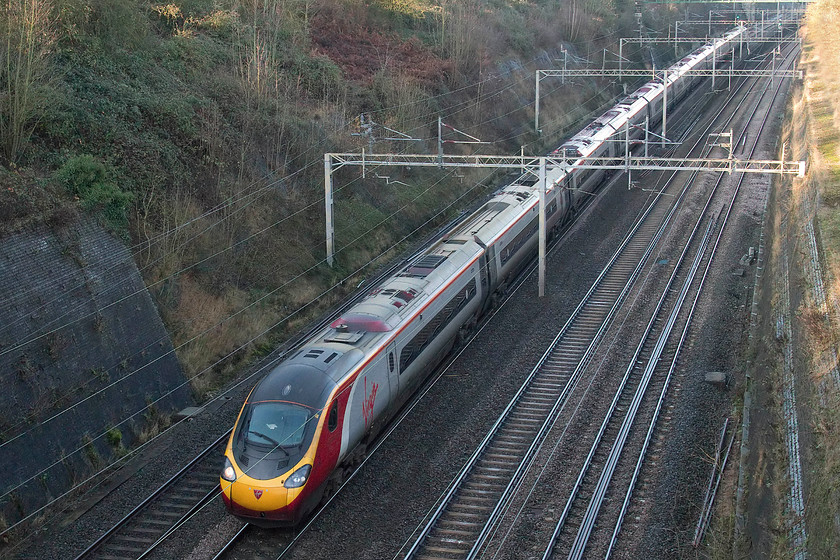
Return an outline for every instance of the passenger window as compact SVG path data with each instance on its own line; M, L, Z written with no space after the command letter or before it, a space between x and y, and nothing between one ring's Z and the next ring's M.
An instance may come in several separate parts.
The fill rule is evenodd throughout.
M337 427L338 421L338 403L336 399L333 404L330 410L328 420L328 428L330 432L334 432Z

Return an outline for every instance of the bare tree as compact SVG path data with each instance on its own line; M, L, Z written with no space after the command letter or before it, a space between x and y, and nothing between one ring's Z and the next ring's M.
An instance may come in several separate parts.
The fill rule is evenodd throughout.
M2 60L0 67L0 145L6 158L14 163L25 147L38 121L39 111L44 104L53 47L56 37L51 19L52 5L51 0L5 0L0 9L0 56Z
M437 23L437 39L445 55L453 62L453 79L458 79L459 75L469 75L471 71L477 69L482 45L480 29L480 20L481 6L479 0L442 0L439 10L436 15Z

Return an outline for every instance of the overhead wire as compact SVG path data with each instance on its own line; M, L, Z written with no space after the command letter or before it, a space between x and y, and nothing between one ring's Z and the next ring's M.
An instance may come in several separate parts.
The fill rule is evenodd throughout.
M256 196L275 187L289 178L285 176L278 179L271 179L260 187L265 178L253 181L240 190L199 215L188 219L184 222L154 236L150 238L136 243L127 249L135 255L148 250L159 242L200 220L204 219L239 202L250 197ZM28 286L11 295L11 297L19 297L35 290L40 290L40 286ZM50 277L55 285L72 274L72 271L61 275ZM109 260L111 256L107 255L98 260L80 267L83 269ZM314 146L293 158L289 164L315 150ZM302 171L297 169L292 175ZM259 187L256 191L251 190L255 187Z
M199 217L193 218L182 224L158 236L155 240L160 240L170 236L184 228L196 222L217 212L229 207L245 198L259 195L261 196L284 181L288 180L292 177L320 163L320 161L312 161L291 174L266 184L255 192L245 192L240 198L229 197L226 202L220 203L215 207L207 211ZM141 272L150 268L150 267L164 259L167 255L185 246L191 241L199 237L203 234L229 219L232 215L228 215L208 226L188 239L183 241L174 249L161 255L156 259L140 268ZM83 282L64 291L62 294L58 294L50 301L42 304L41 309L60 299L64 293L68 293L74 289L84 287ZM145 241L140 243L135 244L131 249L139 248L135 254L151 249L152 243ZM0 356L18 349L30 341L22 343L14 343L10 347L0 351ZM23 292L26 293L37 290L42 290L43 286L30 286ZM245 205L234 211L234 214L245 209L256 200L252 200ZM77 308L66 310L64 314L55 319L56 320L61 318L76 310ZM109 286L109 290L112 290L123 283L122 282ZM297 157L302 157L314 149L313 147ZM441 94L437 97L447 96L451 95L451 93ZM475 87L475 84L464 86L464 88ZM81 267L85 269L94 265L92 264ZM401 108L405 105L397 105L396 108ZM22 321L23 317L20 317L16 322ZM73 274L72 270L67 275ZM505 87L502 91L510 88ZM484 81L487 81L493 78L489 78ZM41 326L39 330L45 327ZM252 186L257 183L252 183Z
M95 312L75 319L58 326L49 331L41 333L39 336L31 337L27 340L10 347L0 352L0 355L19 349L25 345L39 339L54 333L66 327L75 322L83 320L90 317L96 313ZM168 280L207 261L232 248L232 246L225 249L221 250L207 257L179 270L174 272L168 276L157 281L146 287L152 287L166 280ZM122 302L145 290L139 290L99 309L98 312L100 312L104 309ZM197 234L193 235L190 239L182 243L182 246L204 233L219 223L218 221L216 224L209 226ZM264 228L264 229L233 245L238 245L263 232L269 228ZM146 348L161 341L162 337L157 340L150 343ZM320 198L309 205L310 206L320 203ZM108 371L117 367L119 364L115 364L108 369ZM140 350L135 353L135 355L142 354L144 350ZM122 376L118 381L123 380L130 376ZM95 379L90 379L85 385L92 383ZM285 220L281 220L268 227L271 227ZM346 185L337 190L339 191L349 186L350 185ZM58 396L55 400L60 400L63 396ZM305 168L295 172L298 173L304 170ZM73 309L64 314L68 314L73 311ZM286 180L289 178L287 177L280 180ZM285 219L292 217L288 215ZM314 165L313 161L310 165ZM120 365L123 361L125 360L121 360Z
M314 297L308 303L293 311L256 335L212 364L149 403L143 408L137 411L110 428L118 428L130 421L176 391L182 388L220 363L232 356L240 350L289 320L320 299L342 285L344 281L358 274L413 236L481 185L481 182L477 182L454 201L421 224L391 245L389 249L347 274L342 280L337 282ZM12 493L63 462L60 460L55 462L0 494L0 500ZM46 504L23 519L1 531L0 536L5 534L31 517L40 513L47 507L68 494L79 485ZM325 262L320 261L296 277L300 278ZM81 452L86 446L81 446L63 457L64 459ZM106 431L90 438L91 443L108 435ZM211 399L211 403L227 394L231 389ZM245 379L252 379L258 373L262 372L266 368L262 368ZM90 476L86 481L93 480L97 475ZM245 380L236 383L235 387L240 386ZM103 472L108 469L109 465L98 472ZM160 434L156 438L172 428L172 426ZM405 206L397 210L402 211Z
M123 302L147 290L143 288L135 291L109 304L101 306L95 311L74 319L42 334L39 338L55 333L75 323L91 317L105 309ZM143 355L148 348L168 339L168 335L164 335L150 342L143 348L138 350L132 355L127 358L121 356L119 361L106 369L105 374L122 367L123 362L127 359L131 359L139 355ZM241 244L272 227L274 227L319 204L319 199L282 218L271 225L239 242ZM194 263L159 280L146 286L150 287L166 281L217 256L226 250L230 250L232 245L225 249L218 251L212 255ZM83 384L70 390L68 394L72 394L77 390L94 382L96 378L91 378ZM345 188L349 188L357 179L355 179L337 190L338 193ZM56 395L53 402L59 402L68 395ZM20 436L21 434L0 444L0 448ZM18 345L19 348L33 340L29 340ZM118 382L131 376L130 375L121 376ZM15 429L25 422L21 422L10 429ZM7 351L16 350L11 348ZM0 352L1 355L7 352ZM226 319L231 319L234 315Z
M268 230L320 204L320 198L284 217L259 231L233 245L218 251L211 255L144 287L108 304L100 306L97 310L76 318L45 333L36 338L43 338L75 323L94 316L102 311L125 301L146 291L147 287L153 287L220 255L238 244L242 244ZM168 339L168 335L164 335L146 344L144 348L138 350L132 355L127 358L121 357L120 361L107 368L104 373L108 373L121 367L124 361L144 354L147 349L163 341ZM206 334L255 304L260 302L267 296L263 297L241 309L208 329L202 334ZM94 382L96 378L91 378L82 385L73 388L67 393L70 394ZM28 432L28 430L0 444L0 448L13 441ZM119 377L116 382L110 384L106 388L129 378L135 372ZM66 398L67 394L57 396L53 399L54 403ZM349 188L357 179L355 179L335 192L339 192L345 188ZM34 339L23 342L17 346L19 348L33 341ZM11 432L25 422L21 422L10 428ZM195 337L186 342L189 343L194 342ZM144 368L154 362L149 362L142 367ZM75 404L83 403L85 399ZM12 351L16 348L12 348L7 351ZM184 346L180 345L176 350ZM0 352L1 355L7 352ZM160 356L156 361L164 356Z
M255 192L247 192L253 187L260 183L256 181L252 182L249 186L209 209L199 216L194 217L179 225L150 239L140 242L129 248L130 252L136 250L140 251L147 250L159 241L176 233L182 229L196 222L230 206L248 197L255 196L272 188L289 177L284 177L269 182L261 187ZM435 96L414 102L403 103L378 110L377 112L386 112L394 109L398 110L416 103L426 103L430 100L449 97L454 93L479 86L485 83L502 77L502 73L492 73L483 79L473 83L464 85L457 89L439 94ZM501 90L491 94L491 98L506 89L510 89L513 85L507 85ZM295 158L303 157L309 150ZM531 60L538 60L538 56ZM20 292L12 296L17 297ZM30 290L38 287L29 287ZM465 104L470 102L465 100Z
M153 287L184 273L242 244L276 226L321 203L322 199L320 197L270 225L252 233L247 237L235 242L220 250L151 283L146 284L146 288ZM4 349L0 350L0 356L16 351L29 344L66 327L72 324L90 317L104 310L146 290L142 289L129 294L117 300L99 308L97 312L92 312L57 326L48 331L30 337L21 342L16 342ZM185 246L229 218L229 215L208 226L188 239L180 243L178 249ZM51 324L84 306L84 304L80 304L68 310L56 319L47 324ZM287 179L320 163L320 161L313 161L287 177ZM110 286L102 293L107 293L122 285L121 282ZM151 263L156 264L167 255L163 255ZM140 271L146 270L152 265L145 265ZM339 192L348 185L335 189ZM234 213L244 209L238 208ZM129 278L122 282L129 282Z
M0 351L0 356L16 351L29 344L45 337L71 324L90 317L97 312L93 312L74 320L64 323L38 335L30 336L22 342L15 342ZM147 285L147 287L152 287L183 273L229 250L247 240L265 231L264 229L233 245L219 251L189 266L183 268L165 277ZM181 242L177 248L183 247L229 218L231 216L226 216L205 228L188 239ZM313 161L286 178L276 181L272 186L295 175L304 171L320 162ZM80 308L84 304L80 304L74 308L68 309L63 314L44 326L50 325ZM101 308L99 312L139 293L135 292ZM154 261L144 266L141 271L146 270L164 258L166 254L160 256ZM113 290L122 285L122 282L110 285L106 292ZM310 204L307 208L319 203L321 198ZM249 205L237 209L234 213L242 210ZM279 221L269 227L275 226L283 221ZM43 325L37 330L43 330ZM503 88L503 92L510 88Z
M320 261L274 289L264 294L259 298L200 333L194 336L177 347L147 363L138 368L129 374L109 384L88 396L39 423L38 426L48 423L71 411L85 402L109 389L140 371L182 348L234 318L248 309L260 303L296 280L311 272L325 261ZM405 205L390 216L386 217L366 232L360 234L356 240L347 244L342 250L385 223L398 212L405 210ZM30 431L30 429L0 444L0 449L18 439ZM213 364L198 374L202 374L210 368L214 367L229 357L229 355ZM445 179L441 178L422 193L418 194L417 198ZM448 205L443 211L460 201L460 197ZM241 350L245 345L238 347L234 352ZM313 303L310 301L305 307ZM301 213L302 209L295 213Z
M206 216L218 211L219 208L223 208L223 206L219 206L219 207L210 211L209 211L200 217L191 220L179 226L178 225L176 229L170 231L176 231L193 223L202 217L206 217ZM192 268L208 260L217 256L221 253L225 251L224 250L219 252L218 252L211 256L201 260L194 264L187 267L186 267L177 273L175 274L183 273L183 272ZM491 98L495 95L499 95L505 91L512 89L513 85L507 85L492 95L488 97L485 97L485 99ZM269 228L266 228L249 237L248 239L263 232ZM262 187L262 189L266 189L278 183L275 182L275 183ZM252 196L255 194L253 193L247 193L241 198L244 198L248 196ZM493 76L488 78L484 81L488 81L491 79L496 79L497 76ZM204 228L206 229L199 234L197 235L200 235L208 230L210 228ZM146 246L146 242L141 243L143 244L138 244L138 246ZM240 244L241 243L237 243L230 247L234 247ZM472 86L464 86L464 88L470 87L474 87ZM198 236L194 236L191 240L196 238ZM168 231L165 235L169 235ZM297 213L293 213L294 216ZM236 314L232 315L236 317ZM239 313L238 311L237 314Z
M104 275L120 266L125 260L123 256L117 253L112 253L92 263L86 263L78 269L71 270L61 275L51 275L48 281L40 284L30 284L10 295L11 301L16 301L33 292L46 292L49 286L60 285L62 281L76 274L110 262L115 263L104 271L98 271L98 275ZM181 229L247 198L257 195L263 196L276 186L318 163L314 161L289 175L265 185L256 192L247 193L238 199L233 199L227 204L219 204L216 208L188 221L165 233L164 236L170 236ZM244 210L260 198L255 198L193 236L183 241L176 247L162 254L158 258L138 268L140 272L147 270L204 233L228 220L236 214ZM35 311L43 310L63 298L74 290L85 287L85 282L80 282L54 294L52 298L39 306ZM53 318L52 321L40 326L38 331L77 310L82 304L74 308L65 309L63 314ZM151 249L152 245L144 242L129 248L129 252L136 247L142 247L131 255L136 258L140 253ZM105 293L114 290L128 282L132 281L133 277L129 277L109 285ZM30 315L21 315L18 319L4 326L9 330ZM14 342L11 347L0 352L0 356L16 349ZM164 235L157 238L163 239Z
M217 256L221 253L225 251L223 250L214 254L187 267L175 273L166 278L170 278L173 276L184 272L185 271L190 269ZM229 249L245 241L250 238L260 234L269 228L266 228L262 230L254 234L253 234L241 242L233 245ZM502 93L507 90L511 89L512 85L505 86L507 87L502 88L495 93L495 95ZM203 233L207 231L214 226L210 226L204 230L193 236L190 240L194 239L199 236ZM248 308L248 306L247 305L244 309L239 311L235 313L231 316L226 319L227 320L222 321L222 323L236 316L241 312ZM125 379L131 375L127 375L120 378L117 382L121 381ZM487 119L488 121L499 117L492 117L489 119ZM196 339L194 338L187 342L188 343L192 342ZM156 341L147 346L147 347L156 342L158 342L162 339L158 339L158 341ZM281 181L286 180L289 178L288 177L280 180ZM208 332L214 328L216 327L211 327L211 329L208 329ZM119 301L114 303L114 304L118 303L123 300L117 300ZM55 332L55 330L59 330L58 329L54 329L54 330L49 332ZM94 380L91 379L87 384L88 384ZM275 225L280 222L276 222L276 223L272 225ZM313 204L320 202L319 200L318 202L314 202ZM138 353L142 353L142 350L138 352ZM12 439L17 439L18 436ZM303 170L304 169L297 171L299 172ZM131 295L137 295L135 294L137 293L133 294ZM66 324L62 326L67 326ZM3 354L1 353L0 353L1 356ZM1 448L3 446L1 445L0 445ZM132 296L128 296L126 297L130 297ZM59 329L61 328L63 327L59 327ZM46 333L44 334L48 334L50 333ZM14 347L11 349L15 349ZM112 366L112 368L114 367L116 366ZM83 402L85 401L81 401L79 402ZM315 164L313 163L314 164L309 164L311 165ZM275 182L276 183L280 181ZM110 386L111 385L107 386L110 387ZM50 419L46 420L49 421L49 420ZM268 226L271 227L273 226ZM180 345L179 348L181 347Z

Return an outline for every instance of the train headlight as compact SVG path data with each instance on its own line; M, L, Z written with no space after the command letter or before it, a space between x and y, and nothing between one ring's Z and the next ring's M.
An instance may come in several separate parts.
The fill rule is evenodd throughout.
M231 462L229 458L225 457L225 461L221 476L224 479L230 482L236 481L236 474Z
M284 487L289 488L298 488L304 485L311 471L312 466L307 464L296 470L284 483Z

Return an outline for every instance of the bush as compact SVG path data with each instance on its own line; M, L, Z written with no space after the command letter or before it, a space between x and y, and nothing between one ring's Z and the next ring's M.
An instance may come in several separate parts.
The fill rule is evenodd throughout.
M77 197L84 210L101 212L108 225L115 229L122 230L126 227L126 210L133 198L132 194L121 191L109 178L111 174L105 164L90 155L80 155L69 158L56 174L57 179L71 195Z
M122 433L120 429L115 427L111 427L106 433L106 438L108 442L112 447L117 448L121 447L122 443Z

